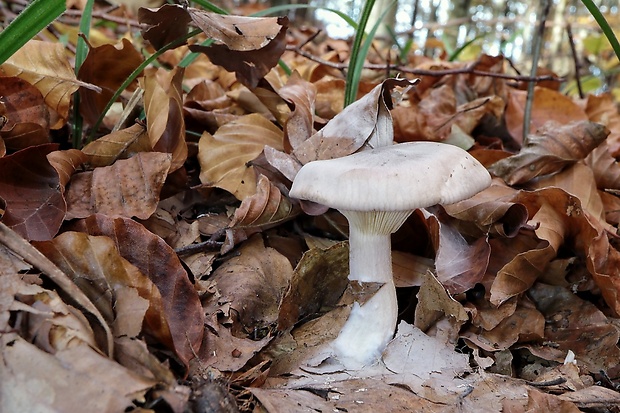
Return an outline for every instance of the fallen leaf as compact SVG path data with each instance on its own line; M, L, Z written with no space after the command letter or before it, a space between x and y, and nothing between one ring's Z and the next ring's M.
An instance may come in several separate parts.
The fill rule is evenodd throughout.
M283 196L279 189L268 180L264 175L260 175L258 181L256 194L244 199L239 207L235 211L235 213L229 225L230 228L251 228L266 229L292 219L296 216L299 211L288 198Z
M50 115L41 93L33 85L18 77L4 77L0 83L0 94L2 98L2 105L0 105L0 115L6 117L6 122L0 131L0 135L9 149L18 150L49 142L49 131Z
M94 125L115 92L136 68L145 60L128 39L124 38L119 46L109 44L90 48L78 74L78 79L102 87L99 93L91 89L82 87L79 90L80 102L80 114L89 125Z
M144 96L144 107L146 114L147 131L151 146L154 151L168 153L172 155L170 170L172 172L182 167L187 158L188 152L187 144L185 140L185 125L182 108L182 82L184 70L181 68L168 72L148 70L143 80Z
M529 130L532 132L544 126L546 122L554 121L561 125L565 125L572 122L587 121L588 118L584 111L570 98L557 91L542 87L535 87ZM507 106L505 112L506 125L510 134L516 142L523 143L523 121L525 104L527 92L519 90L509 90Z
M142 152L127 160L120 160L110 166L97 168L92 171L84 172L74 175L66 192L67 206L67 219L84 218L94 213L99 213L115 216L135 217L146 220L156 209L162 187L170 168L170 154L155 152Z
M522 184L540 176L558 172L565 167L583 159L605 139L610 132L602 125L587 121L583 122L573 122L561 126L553 122L547 123L534 134L529 136L524 146L519 153L494 163L488 170L494 174L501 177L510 185Z
M125 159L130 158L140 152L152 152L153 150L147 133L143 125L136 123L130 127L113 132L98 139L88 144L82 148L82 152L88 157L88 163L94 167L110 166L118 159Z
M0 158L0 197L6 204L6 209L1 221L28 240L49 240L57 233L65 217L66 205L61 189L59 177L57 172L47 159L47 155L57 148L57 144L47 144L27 148L7 156Z
M198 158L201 166L200 179L202 183L224 189L234 195L237 199L242 200L256 193L256 178L254 168L250 164L262 151L265 145L282 150L282 131L262 116L257 114L250 114L224 125L213 135L205 132L200 140Z
M71 95L81 86L93 88L93 86L77 80L73 69L69 64L63 44L34 40L30 40L0 66L0 71L6 76L18 76L37 88L43 96L46 104L58 114L59 118L50 124L51 129L58 129L64 125L68 118Z
M98 214L78 221L71 225L71 230L75 230L96 236L106 235L113 240L121 256L134 265L153 282L158 289L162 297L163 307L162 311L167 319L172 337L175 352L182 362L186 365L200 349L204 326L204 316L198 296L191 283L176 254L162 239L152 234L141 225L133 220L125 218L112 218Z

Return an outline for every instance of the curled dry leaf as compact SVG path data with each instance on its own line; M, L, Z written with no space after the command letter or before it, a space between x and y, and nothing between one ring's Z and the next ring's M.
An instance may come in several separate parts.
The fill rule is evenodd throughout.
M160 238L151 233L138 223L130 219L118 218L113 219L104 215L96 214L72 224L70 229L80 231L94 236L106 235L113 240L120 255L134 265L156 285L162 297L163 306L162 311L168 322L175 352L181 361L186 365L200 349L204 326L204 316L198 295L190 281L188 275L174 251Z
M28 240L49 240L57 233L65 217L66 205L62 193L59 177L57 172L47 159L47 155L58 148L56 144L47 144L27 148L7 156L0 158L0 197L6 204L6 209L1 221Z
M244 199L239 207L235 212L234 216L228 227L233 228L255 228L266 229L272 226L282 223L295 217L299 211L291 202L288 198L283 196L279 189L268 180L264 175L260 175L257 185L257 190L256 194Z
M265 18L224 15L188 7L183 7L176 5L166 5L157 10L140 9L139 20L149 26L144 33L144 37L152 43L157 49L172 41L186 35L188 23L192 22L197 26L210 38L217 40L217 44L208 47L196 45L189 46L191 51L205 53L212 62L232 72L236 72L238 80L251 89L276 65L286 46L285 40L288 21L287 17L271 17Z
M295 107L290 114L284 126L284 148L285 152L290 153L295 148L301 145L308 137L312 136L315 132L313 125L314 123L315 103L317 92L315 85L302 79L296 70L290 77L286 84L278 90L278 95Z
M611 155L609 146L606 141L605 141L591 152L586 159L586 162L593 172L597 187L603 190L609 189L620 190L620 166L615 158Z
M134 155L141 152L152 152L152 147L146 129L140 124L136 123L130 127L113 132L94 141L85 146L82 151L87 157L87 162L94 167L100 167L112 165L118 159L123 159L130 158Z
M580 121L561 125L551 122L546 124L533 135L529 136L526 144L518 154L503 159L493 164L489 169L494 174L501 177L510 185L521 184L540 176L558 172L565 167L583 159L607 137L609 130L602 125L588 121Z
M265 247L260 235L255 235L239 247L239 254L225 262L213 272L211 279L215 282L219 297L212 297L206 305L207 314L214 314L219 311L221 307L227 306L237 314L238 320L247 332L255 328L263 328L275 323L278 319L280 303L288 286L293 273L291 265L287 258L272 248Z
M147 130L151 146L154 151L172 154L171 172L181 168L187 158L188 150L185 138L185 125L182 108L182 82L184 70L180 67L170 72L148 70L143 80L144 96L144 106L146 114Z
M77 80L73 69L70 65L66 56L64 47L61 43L30 40L0 66L0 71L6 76L18 76L37 88L43 96L46 104L58 114L59 118L51 123L51 129L58 129L64 125L68 118L71 95L81 86L101 91L99 88Z
M365 146L369 148L390 145L393 141L393 135L392 118L389 111L393 105L391 94L392 89L396 87L407 87L416 83L405 79L388 79L378 85L370 92L363 97L347 107L332 119L319 131L307 139L300 142L293 150L293 155L303 164L316 160L336 158L352 154Z
M76 149L70 149L63 151L55 151L51 152L47 155L47 159L57 172L59 177L59 183L63 191L68 182L70 181L71 177L82 165L86 160L86 156L80 151Z
M92 236L78 232L65 232L51 241L39 242L34 245L71 278L83 290L104 316L109 325L114 327L113 331L116 337L124 336L135 337L142 332L143 319L146 328L144 332L148 335L156 338L162 343L168 346L172 345L168 321L163 310L162 296L152 281L120 255L114 243L110 238L102 236ZM132 290L138 294L132 295Z
M603 124L611 131L606 141L612 156L617 158L620 154L620 113L615 100L611 93L596 94L598 95L589 94L586 98L585 112L591 121Z
M105 107L115 92L136 68L141 64L144 59L141 53L137 51L133 45L128 39L124 38L119 48L109 44L96 47L91 47L85 60L82 64L78 76L80 80L99 86L101 90L99 93L91 89L82 87L79 89L80 103L80 113L88 124L94 125Z
M266 145L281 150L282 146L282 131L262 116L257 114L250 114L224 125L213 135L205 132L199 142L199 151L198 158L201 167L200 180L206 184L224 189L234 195L237 199L242 200L256 193L256 173L250 164L263 150Z
M68 213L67 218L83 218L94 213L102 213L112 216L136 217L142 219L146 219L156 210L160 192L170 168L170 154L155 152L144 152L126 160L121 160L110 166L97 168L95 170L74 175L66 193Z
M485 232L503 237L514 237L522 227L526 224L528 217L527 210L524 205L510 201L518 191L509 187L500 179L495 178L489 187L470 198L453 204L443 206L446 212L451 216L463 221L473 222L478 228Z
M16 150L24 149L28 147L49 142L50 113L39 90L26 81L18 77L4 77L0 83L0 95L3 99L0 103L0 114L6 118L6 123L1 127L0 135L9 149Z

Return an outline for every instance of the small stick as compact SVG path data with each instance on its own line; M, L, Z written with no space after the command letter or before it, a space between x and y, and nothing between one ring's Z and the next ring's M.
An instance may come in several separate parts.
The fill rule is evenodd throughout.
M580 78L581 65L578 58L574 41L571 25L569 22L566 27L570 48L574 63L575 69L575 79L578 90L579 95L581 99L585 98Z
M540 52L543 41L546 21L550 10L551 2L550 0L545 0L542 4L541 20L539 24L538 29L533 48L532 67L530 76L535 77L537 73L538 63L540 56ZM526 104L524 109L523 130L523 143L526 143L530 125L531 113L533 104L535 83L530 81L528 84Z

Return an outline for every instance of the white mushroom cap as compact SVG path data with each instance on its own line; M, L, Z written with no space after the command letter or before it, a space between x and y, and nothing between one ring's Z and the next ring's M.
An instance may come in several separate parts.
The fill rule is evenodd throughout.
M362 151L345 157L310 162L303 166L295 178L290 193L292 197L311 201L340 210L373 211L401 211L427 207L437 204L450 204L470 197L489 186L491 182L491 178L486 168L464 150L452 145L433 142L411 142Z

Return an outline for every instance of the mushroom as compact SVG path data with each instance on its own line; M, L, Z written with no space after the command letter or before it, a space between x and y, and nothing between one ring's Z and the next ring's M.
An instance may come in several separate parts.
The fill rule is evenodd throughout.
M349 221L349 282L382 284L374 296L363 304L355 302L347 320L331 346L337 358L346 368L353 369L376 363L394 334L398 313L396 292L392 274L391 249L391 236L405 221L414 210L438 204L450 204L470 197L489 186L491 178L485 167L464 150L452 145L433 142L411 142L365 150L345 157L310 162L303 166L295 177L290 193L291 197L315 202L339 210Z

